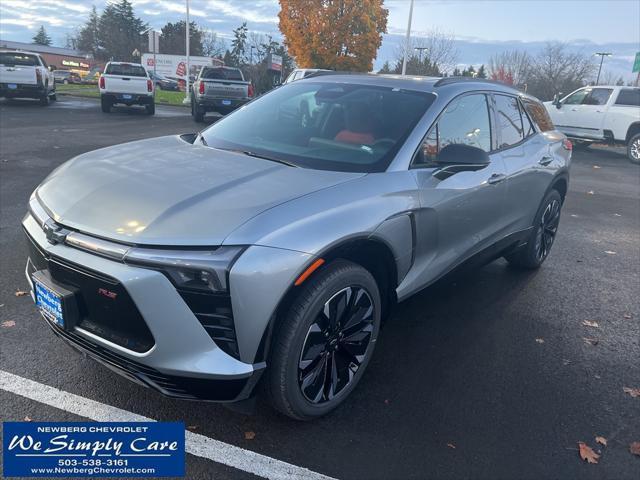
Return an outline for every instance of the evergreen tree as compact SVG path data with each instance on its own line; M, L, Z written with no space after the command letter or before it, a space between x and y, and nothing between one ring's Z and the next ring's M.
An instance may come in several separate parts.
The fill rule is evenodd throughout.
M132 5L128 0L120 0L119 2L107 4L99 19L98 26L98 40L101 56L105 59L112 59L118 61L140 60L132 55L135 49L141 52L147 49L146 37L143 33L147 26L141 19L135 16Z
M486 69L484 64L482 64L478 70L477 74L477 78L485 79L487 78L487 74Z
M50 46L52 42L50 37L49 36L46 32L45 28L41 24L41 26L36 34L32 39L34 44L49 46Z
M388 74L392 73L390 65L388 61L385 61L382 67L378 72L378 73L383 74Z
M99 16L94 5L86 23L80 30L74 42L77 49L83 51L83 52L92 54L97 59L105 59L101 54L99 42Z
M232 48L230 54L233 60L234 66L240 66L246 64L246 53L247 35L248 29L245 21L241 26L233 30L234 38L231 43Z
M168 54L185 54L186 50L185 46L186 42L185 21L182 20L174 23L169 22L161 28L160 47L160 52ZM195 22L190 22L190 39L189 43L190 51L190 55L199 56L203 55L203 32Z

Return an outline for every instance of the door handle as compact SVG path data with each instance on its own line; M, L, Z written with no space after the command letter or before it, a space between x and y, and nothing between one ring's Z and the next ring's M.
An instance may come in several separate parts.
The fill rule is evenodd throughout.
M488 184L496 184L501 182L506 179L506 175L504 174L500 174L494 173L487 181Z
M545 155L540 159L538 163L543 166L547 166L548 165L553 161L553 157Z

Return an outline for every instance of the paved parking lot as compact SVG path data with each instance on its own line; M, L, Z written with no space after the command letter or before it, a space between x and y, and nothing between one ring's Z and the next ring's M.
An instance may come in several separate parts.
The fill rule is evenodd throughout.
M537 272L514 271L502 259L467 275L447 278L399 306L382 331L370 368L350 400L334 414L313 423L299 423L283 418L259 402L254 415L238 414L218 405L169 400L138 386L73 352L56 339L37 314L28 296L15 297L15 291L28 288L23 273L26 255L20 224L31 190L54 168L76 154L126 141L174 133L187 133L203 126L192 122L186 109L159 107L154 117L122 109L105 116L95 101L64 97L47 109L28 102L0 103L0 370L40 383L23 385L40 402L6 391L0 378L0 418L5 421L30 418L36 421L83 420L64 391L98 402L94 410L114 408L158 420L183 421L194 433L194 448L208 443L204 436L244 450L231 449L212 460L194 455L187 455L187 478L251 478L247 449L274 459L270 476L300 473L319 479L313 472L344 479L430 478L533 479L545 478L640 479L640 459L628 452L629 443L640 440L640 399L623 392L623 387L640 388L640 167L631 164L619 150L575 151L570 187L556 245L545 265ZM603 452L598 465L582 463L576 449L579 440ZM595 435L609 439L606 448L595 444ZM289 470L284 462L311 470ZM598 328L583 325L583 321L597 322ZM245 439L246 432L255 432L254 439Z

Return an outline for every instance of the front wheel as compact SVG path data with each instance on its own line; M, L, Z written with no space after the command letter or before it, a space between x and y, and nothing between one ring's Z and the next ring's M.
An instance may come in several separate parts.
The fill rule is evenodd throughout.
M279 411L292 418L300 420L309 420L326 414L342 403L354 389L361 378L373 353L380 326L381 312L381 297L376 281L368 271L359 265L343 260L337 260L320 270L302 286L285 316L276 326L265 384L265 389L271 404Z
M640 164L640 133L633 136L628 143L627 148L627 153L629 160L633 163Z
M536 215L534 222L532 231L526 245L517 251L505 257L510 264L516 267L531 269L535 269L541 266L547 257L555 240L559 224L562 204L562 198L557 190L551 190L544 199Z

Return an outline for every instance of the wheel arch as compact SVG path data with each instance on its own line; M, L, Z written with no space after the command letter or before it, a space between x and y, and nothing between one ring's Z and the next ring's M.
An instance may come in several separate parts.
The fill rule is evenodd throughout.
M560 194L563 204L568 190L568 175L562 174L555 178L547 192L551 190L557 190Z
M628 143L631 139L635 135L640 133L640 122L634 122L628 127L625 139L625 143Z

